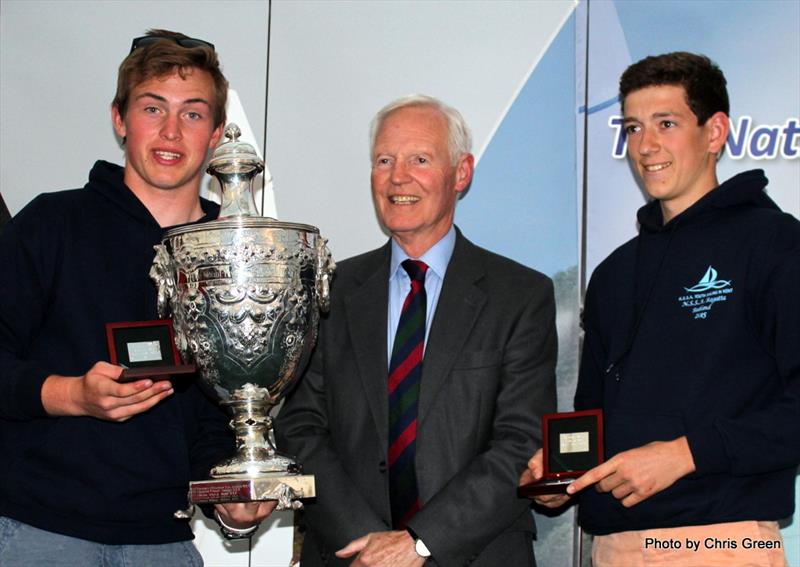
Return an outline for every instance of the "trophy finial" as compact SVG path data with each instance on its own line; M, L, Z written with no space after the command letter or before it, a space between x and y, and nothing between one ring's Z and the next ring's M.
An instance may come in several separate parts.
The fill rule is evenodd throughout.
M263 171L264 164L252 145L239 139L241 132L240 128L234 123L229 123L224 130L224 134L227 140L216 148L206 171L218 179L222 193L222 201L219 219L225 218L249 216L259 216L253 197L252 182L257 175Z
M224 133L225 137L232 142L237 142L241 135L241 131L237 124L231 123L225 128Z
M263 162L256 152L252 145L239 139L241 135L241 129L234 123L229 123L224 130L224 134L227 140L219 145L214 152L209 164L207 172L218 177L219 173L228 173L235 172L241 174L249 174L249 177L254 177L263 170Z

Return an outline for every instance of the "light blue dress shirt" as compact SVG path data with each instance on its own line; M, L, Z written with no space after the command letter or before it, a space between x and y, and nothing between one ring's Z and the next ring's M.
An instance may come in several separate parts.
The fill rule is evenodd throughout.
M425 262L429 267L426 273L425 288L427 300L426 311L425 344L426 344L440 294L447 267L452 256L456 240L455 229L452 225L446 235L419 258L411 258ZM410 279L407 273L400 263L410 258L393 238L391 242L392 250L389 277L389 293L387 343L388 358L390 361L396 332L400 317L403 304L411 288Z

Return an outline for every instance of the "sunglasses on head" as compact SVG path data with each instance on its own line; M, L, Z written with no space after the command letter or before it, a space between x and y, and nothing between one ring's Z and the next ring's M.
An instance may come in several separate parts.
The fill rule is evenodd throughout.
M146 46L161 41L172 41L185 48L207 47L214 51L214 45L211 43L204 40L193 38L178 38L159 36L143 36L133 39L130 52L131 53L137 48Z

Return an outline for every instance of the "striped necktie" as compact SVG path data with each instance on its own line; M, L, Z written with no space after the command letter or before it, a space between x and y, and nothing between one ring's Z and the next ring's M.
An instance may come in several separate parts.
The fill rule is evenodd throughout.
M417 414L425 335L426 305L425 276L428 266L423 262L408 259L401 264L411 279L411 288L404 302L394 342L389 370L388 388L389 398L389 468L390 494L393 528L403 529L406 523L419 509L418 495L414 461L416 441Z

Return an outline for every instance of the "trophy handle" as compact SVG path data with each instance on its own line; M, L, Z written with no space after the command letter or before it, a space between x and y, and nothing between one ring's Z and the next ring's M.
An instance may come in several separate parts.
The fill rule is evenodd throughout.
M316 242L317 261L316 278L316 287L317 303L322 313L328 313L330 306L330 283L333 273L337 267L327 246L327 239L320 236Z
M150 277L155 281L158 293L157 296L157 310L160 317L165 319L170 311L170 303L176 295L176 286L174 276L173 264L169 254L164 244L159 244L154 246L156 253L154 260L149 273Z
M187 508L185 509L178 510L174 512L173 517L178 520L191 520L195 513L195 506L193 503L189 503Z
M166 318L172 311L174 314L173 321L176 345L185 360L192 360L192 354L188 347L188 343L183 319L179 315L179 311L172 308L173 302L177 301L177 287L175 277L176 267L166 247L163 243L154 246L156 254L149 273L157 288L157 311L160 318Z

